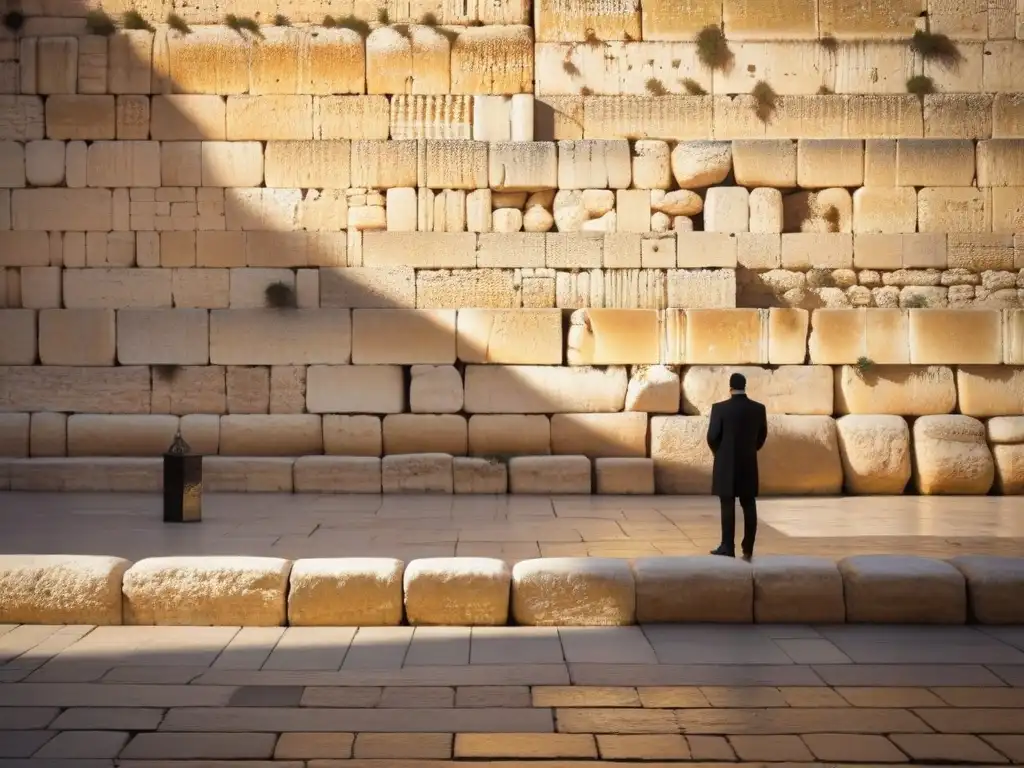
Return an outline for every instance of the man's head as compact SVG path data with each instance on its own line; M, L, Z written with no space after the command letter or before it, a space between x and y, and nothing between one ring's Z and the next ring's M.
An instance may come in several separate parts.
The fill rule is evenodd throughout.
M734 373L730 376L729 383L729 387L732 393L741 393L745 392L746 380L742 374L738 373Z

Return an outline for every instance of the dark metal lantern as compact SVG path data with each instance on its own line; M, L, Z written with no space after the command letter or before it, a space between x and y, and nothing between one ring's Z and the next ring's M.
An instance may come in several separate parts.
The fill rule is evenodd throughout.
M163 522L168 523L199 522L202 518L202 455L191 454L191 448L183 438L179 428L173 442L163 457Z

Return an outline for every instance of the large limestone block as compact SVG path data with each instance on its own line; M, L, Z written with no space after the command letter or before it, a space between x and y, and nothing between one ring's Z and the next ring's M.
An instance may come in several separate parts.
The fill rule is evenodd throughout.
M656 488L659 493L674 494L705 495L710 493L713 457L707 444L708 416L656 416L651 418L650 429L650 454L654 462Z
M504 462L487 458L465 457L453 457L454 490L455 494L506 494L508 489L507 466Z
M170 308L172 304L172 271L167 269L129 268L95 268L91 269L65 269L62 274L63 282L62 291L64 306L71 308Z
M382 489L381 476L381 460L375 456L301 456L294 462L293 475L294 489L296 493L309 493L380 494Z
M522 414L577 413L586 412L617 412L623 409L627 384L627 373L624 367L611 366L607 368L532 366L491 366L469 365L465 371L465 409L467 413Z
M961 555L948 561L967 578L968 615L970 620L985 624L1024 624L1024 605L1019 598L1024 587L1024 557L1001 557L994 555Z
M842 577L834 561L828 558L805 556L771 556L757 559L752 562L754 598L754 621L763 624L840 624L845 622L845 607Z
M381 309L354 309L352 315L352 362L357 365L384 364L450 364L456 361L456 312L452 310Z
M98 231L107 232L113 229L113 207L111 190L101 189L37 188L13 190L10 199L10 228L16 230L93 232Z
M753 620L754 584L751 566L741 560L710 556L660 557L639 558L633 561L632 568L636 585L636 614L638 623L749 623Z
M151 104L150 135L152 139L162 141L226 141L226 104L221 97L213 95L168 95L153 95Z
M767 312L755 309L709 309L705 310L691 310L686 313L685 344L686 362L692 364L767 364Z
M654 466L653 460L648 458L597 458L594 463L594 470L596 493L606 495L653 495L655 491Z
M118 311L117 349L119 362L123 365L152 364L179 365L206 365L209 361L209 313L204 309L136 310L126 309Z
M686 369L682 378L683 412L696 415L710 415L712 404L729 399L729 377L735 371L747 377L747 392L751 398L764 404L769 413L807 415L831 415L833 411L833 372L829 366L783 366L773 369L755 367L691 366Z
M472 268L476 266L476 237L475 233L423 232L397 232L376 231L365 233L363 237L363 262L365 267L392 268L405 266L430 269L443 268Z
M691 309L727 309L736 307L736 269L711 269L703 270L680 269L668 270L667 279L668 307L685 307ZM670 345L663 361L669 363L683 363L682 347L675 349ZM655 308L661 307L665 300L655 296L646 303ZM676 319L682 324L686 323L682 312L676 312ZM655 283L650 290L653 294L662 290L659 284ZM615 271L610 271L605 273L608 279L615 275ZM685 328L679 328L682 334L685 339ZM667 313L665 323L670 324Z
M265 183L268 188L344 188L349 187L351 146L349 140L317 140L313 141L269 141L266 146L264 160Z
M993 445L992 450L996 473L996 488L1004 495L1024 495L1024 442L1006 445L1002 444Z
M993 457L986 442L984 424L977 419L961 415L921 416L913 423L913 437L915 480L919 493L931 495L986 495L993 485L995 472Z
M991 231L992 214L990 190L967 187L925 187L918 192L918 232L982 233Z
M503 626L508 622L512 574L505 561L490 558L456 557L452 558L429 558L413 560L405 568L403 581L406 619L414 626Z
M534 76L534 49L532 28L525 25L496 25L484 27L469 27L461 31L451 48L451 82L450 93L455 94L512 94L532 92Z
M290 571L288 597L288 625L293 626L398 626L403 616L403 601L402 582L405 566L402 561L390 558L315 558L295 560Z
M585 140L569 141L558 141L558 188L562 190L611 189L624 189L629 187L632 177L629 142L625 141Z
M109 366L115 364L116 354L115 342L116 338L115 312L111 309L49 309L39 311L39 360L44 365ZM35 354L26 364L32 364L35 359Z
M977 142L977 182L980 187L1004 187L1024 185L1024 139L995 139ZM1018 49L1024 48L1018 43Z
M891 234L915 232L917 227L918 207L917 191L912 187L862 187L854 192L852 200L853 208L853 232L860 234Z
M744 233L749 231L749 193L744 187L712 187L706 191L704 214L706 232Z
M768 419L768 439L758 456L761 493L767 495L832 495L840 493L844 481L835 421L830 416L770 415Z
M527 494L591 494L592 488L591 459L581 455L563 455L559 456L515 456L508 461L509 489L510 493Z
M661 324L657 310L633 309L582 309L572 313L568 339L567 362L572 365L656 364L660 362L661 348Z
M403 413L386 415L382 423L383 449L385 454L412 454L433 452L454 455L465 455L467 451L467 422L465 417L459 414L419 414Z
M351 183L355 186L376 189L387 189L397 187L417 187L418 143L414 140L383 141L379 140L354 140L351 144Z
M383 140L388 138L389 130L389 106L387 96L352 96L330 95L313 98L313 127L314 139L320 140L335 139ZM408 136L395 136L396 140L412 138Z
M451 454L433 453L419 453L415 454L393 454L385 456L382 460L382 493L453 493L453 462Z
M807 357L807 344L810 315L807 310L795 308L773 308L769 310L768 325L768 362L773 365L803 364Z
M989 442L994 445L1005 444L1011 445L1024 443L1024 417L1015 416L1013 417L997 417L989 419L986 423L987 434Z
M121 558L83 555L0 555L0 622L9 624L76 625L120 625L122 620L121 579L131 563Z
M911 457L910 430L905 419L897 415L848 415L837 419L838 442L842 461L845 492L860 495L902 495L910 479L912 470Z
M424 168L424 177L421 181L422 186L432 189L474 190L488 187L488 142L442 139L433 140L429 139L421 143L425 149Z
M551 454L550 420L546 415L509 415L473 415L469 421L469 448L472 456L499 457L518 455L536 456Z
M136 563L125 572L123 582L124 623L128 625L187 626L283 626L286 622L286 599L291 562L280 558L224 556L149 557Z
M671 157L672 173L678 185L683 189L696 189L713 186L724 181L732 169L732 142L691 141L681 142L673 149Z
M409 401L411 411L415 413L455 413L462 410L464 395L462 376L458 369L453 366L414 365L410 368Z
M116 104L114 96L102 95L55 95L46 99L46 137L53 140L113 140L116 135Z
M394 365L343 365L339 366L310 366L307 372L306 409L313 413L399 413L404 409L405 399L404 381L402 367Z
M0 310L0 325L4 330L5 338L4 343L0 348L0 365L34 365L37 358L37 313L29 309Z
M930 366L876 365L862 371L855 366L841 366L835 372L835 409L838 414L884 414L908 416L947 414L955 409L957 402L957 388L952 369L944 366Z
M1002 362L1002 336L1001 313L997 310L975 310L965 311L936 309L932 310L911 310L909 327L910 363L947 365L966 364L998 364Z
M212 311L210 321L210 362L219 365L282 365L343 364L349 361L351 346L351 323L349 309L237 309Z
M13 412L113 413L118 414L150 413L151 385L150 369L140 366L118 367L11 366L0 368L0 381L4 381L4 387L0 389L0 411Z
M857 555L839 560L838 567L843 579L846 604L846 618L849 623L897 624L963 624L966 618L967 596L964 576L953 566L943 561L911 556L885 555Z
M896 185L903 187L948 187L971 186L975 176L975 143L969 140L901 139L897 141L896 170Z
M493 190L504 191L534 191L558 188L558 160L556 146L553 142L492 142L489 148L488 168L489 184Z
M553 414L551 418L551 444L553 454L585 455L592 459L602 457L646 457L647 433L647 414L638 412L609 414Z
M748 141L732 141L733 168L737 184L750 188L759 187L790 188L797 186L797 143L789 140L762 140Z
M67 421L67 452L69 456L155 457L164 454L172 443L179 426L179 417L169 415L137 415L71 414ZM187 442L190 436L184 435Z
M859 187L864 183L864 142L856 139L800 139L797 144L797 185L805 189L822 189L832 187L854 188Z
M512 568L512 618L517 624L525 626L621 626L634 624L636 620L636 600L633 574L627 560L606 558L544 558L520 561Z
M231 456L299 456L307 454L319 454L323 452L323 439L321 419L318 414L290 414L286 415L245 414L241 415L226 415L221 417L220 454Z
M250 81L249 62L250 46L238 34L224 26L202 26L185 35L167 32L163 44L166 48L166 74L175 93L228 95L248 92Z
M957 369L957 390L959 397L959 411L966 415L977 417L1024 415L1024 368L1007 366L965 366Z
M30 445L30 414L24 413L6 414L0 414L0 456L7 458L24 458L29 455Z
M597 2L590 0L576 4L568 4L554 0L544 0L538 2L535 11L535 22L539 41L583 41L588 34L600 40L640 40L640 6L622 0L611 2Z
M557 309L504 310L500 309L462 309L458 311L457 330L457 354L460 361L467 363L558 365L562 362L562 311Z
M294 462L293 458L208 456L203 459L204 477L204 486L207 491L215 493L291 493L293 489L293 468Z
M473 128L473 97L463 95L429 95L395 94L390 98L390 137L395 140L408 139L471 139Z
M8 467L11 491L50 492L93 492L160 493L162 485L162 471L161 460L145 458L33 458L25 460L11 460Z
M634 366L628 383L625 406L625 410L653 413L675 413L679 411L681 390L679 372L673 367L662 365Z
M88 187L148 187L155 188L161 186L160 143L152 141L95 141L88 146L87 157L86 178Z
M837 365L857 363L862 357L877 364L905 364L911 362L908 345L910 312L894 309L819 309L814 311L811 317L811 332L808 343L810 362L817 364Z

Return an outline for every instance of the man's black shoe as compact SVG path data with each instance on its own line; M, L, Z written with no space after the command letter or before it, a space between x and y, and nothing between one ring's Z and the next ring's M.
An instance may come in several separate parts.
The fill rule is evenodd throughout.
M734 551L728 550L721 546L710 552L711 555L729 557L735 557Z
M743 552L742 557L744 561L748 562L752 561L753 553L754 552L751 551L747 552Z

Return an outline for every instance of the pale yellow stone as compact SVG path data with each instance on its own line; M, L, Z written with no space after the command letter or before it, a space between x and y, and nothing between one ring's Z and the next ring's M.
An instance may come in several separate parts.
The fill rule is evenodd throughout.
M503 461L484 458L466 457L453 457L454 490L455 494L506 494L508 489L507 466Z
M383 493L413 493L417 494L430 493L452 494L453 490L453 460L451 454L433 453L418 453L416 454L395 454L384 456L381 464Z
M511 24L489 27L469 27L461 31L451 48L451 83L450 92L454 94L511 94L532 92L534 76L533 58L534 44L532 28L523 24Z
M531 494L590 494L592 489L591 472L591 461L585 456L563 456L519 456L509 459L509 489L510 493Z
M405 566L402 561L388 558L324 558L320 559L300 559L293 563L289 578L288 603L288 625L293 626L395 626L401 623L403 612L402 579Z
M469 413L493 413L497 414L530 413L546 414L555 413L616 412L623 408L627 383L626 368L615 366L606 368L531 366L492 366L470 365L465 370L465 410Z
M274 309L212 310L210 321L210 359L213 364L230 365L262 365L343 364L349 362L351 346L351 323L349 310L321 308L317 310L291 310L284 312Z
M39 342L39 360L44 365L104 366L114 365L116 357L115 341L116 337L115 314L113 309L44 309L39 312L38 320ZM31 362L21 364L33 364L36 358L33 353Z
M707 443L708 418L703 416L653 416L650 423L650 454L654 462L656 487L659 493L692 495L697 494L709 494L711 490L711 474L713 457Z
M258 458L242 457L213 456L204 458L204 486L208 491L216 493L291 493L293 489L293 458L263 457Z
M153 95L151 103L151 122L150 135L154 140L165 141L222 141L226 139L226 104L220 96L191 94L187 95L167 95Z
M354 456L301 456L296 459L293 470L294 489L296 493L311 493L380 494L382 489L381 470L381 460L376 457Z
M842 577L834 561L830 558L807 556L772 556L755 559L752 564L754 592L754 622L769 624L811 623L836 624L845 622L845 609Z
M855 364L862 358L877 364L904 364L912 362L909 341L910 312L902 309L818 309L811 314L811 331L808 343L809 356L812 363L830 365Z
M729 399L729 377L734 372L743 374L747 381L747 392L751 398L764 404L769 413L804 415L831 415L833 411L833 370L827 366L802 366L782 366L774 369L746 366L687 366L682 379L683 413L697 415L708 415L713 404Z
M290 414L284 415L244 414L240 415L226 415L221 418L220 433L220 454L228 456L299 456L307 454L318 454L323 452L323 436L320 416L315 414Z
M910 361L915 364L935 364L944 365L967 364L997 364L1002 362L1002 336L1001 313L995 310L976 310L968 311L946 310L911 310L909 327Z
M839 560L838 566L843 578L848 623L899 624L911 622L917 624L961 624L965 621L967 600L964 577L954 566L942 561L910 556L888 555L858 555Z
M660 362L660 326L658 313L652 310L592 309L573 312L568 341L568 363L574 365L653 364Z
M611 414L553 414L551 418L551 439L552 453L567 455L584 455L592 459L600 457L641 457L646 455L647 417L645 413L630 412Z
M908 416L917 416L952 413L957 403L957 391L952 368L940 366L870 365L862 371L852 364L836 369L836 412L842 414L886 414Z
M329 455L379 457L382 453L382 431L381 420L378 416L364 415L324 415L323 420L324 452Z
M123 575L124 623L134 625L191 626L282 626L286 620L286 596L291 562L277 558L257 557L158 557L141 560L130 567Z
M411 625L472 626L502 626L507 623L509 614L511 571L505 561L489 558L462 557L458 558L430 558L413 560L406 566L403 580L406 617Z
M976 417L1024 415L1024 368L992 365L993 366L962 366L957 369L957 389L960 413Z
M399 413L404 410L405 398L402 368L394 365L313 365L307 371L307 386L306 409L314 413Z
M265 153L265 182L267 187L302 188L349 187L349 168L351 144L348 140L319 140L315 141L271 141L267 143Z
M562 315L560 310L534 309L525 310L463 309L458 311L457 336L457 352L459 360L466 363L557 365L562 362Z
M843 477L835 420L827 416L793 415L769 415L768 438L759 456L761 492L766 495L795 495L838 494L842 489Z
M386 415L383 420L383 450L386 455L401 454L442 453L454 456L467 454L467 422L464 416L457 414L419 414L404 413Z
M650 495L655 492L654 469L653 460L648 458L597 458L594 463L596 493L607 495Z
M357 309L352 311L352 360L354 364L443 364L454 363L456 359L456 314L454 310L376 309Z
M471 454L475 456L495 457L515 455L546 455L551 453L550 419L543 415L513 415L474 415L469 420L469 449Z
M67 422L67 455L72 456L107 456L156 457L166 452L172 443L179 426L179 417L168 415L127 415L71 414Z
M920 493L931 495L985 495L994 483L995 470L992 455L986 442L984 424L976 419L960 415L923 416L915 420L913 427L913 443L915 463L915 482Z
M131 563L121 558L83 555L2 555L0 561L0 621L10 624L119 625L122 620L122 605L121 590L122 578Z
M853 193L853 232L858 233L882 233L886 234L915 232L917 227L918 207L917 191L912 187L862 187Z
M1024 621L1024 613L1017 597L1024 582L1024 569L1019 558L990 555L963 555L951 559L950 563L964 574L967 584L970 619L983 624L1018 624Z
M585 558L546 558L520 561L512 568L512 616L517 624L528 626L616 626L633 624L636 620L636 600L633 574L627 561L618 559L589 557Z
M906 421L901 415L847 415L837 420L838 440L842 460L845 492L854 494L877 495L899 495L903 493L911 476L911 458L910 431Z
M797 144L797 182L799 187L807 189L817 188L844 187L848 188L859 187L864 183L864 142L859 140L837 139L816 140L812 139L801 139Z
M728 309L724 310L689 310L686 315L685 338L686 362L690 364L762 364L767 362L767 313L754 309Z
M636 621L643 623L749 623L753 620L754 586L751 566L737 559L707 556L687 557L651 557L637 558L632 564L636 587Z

